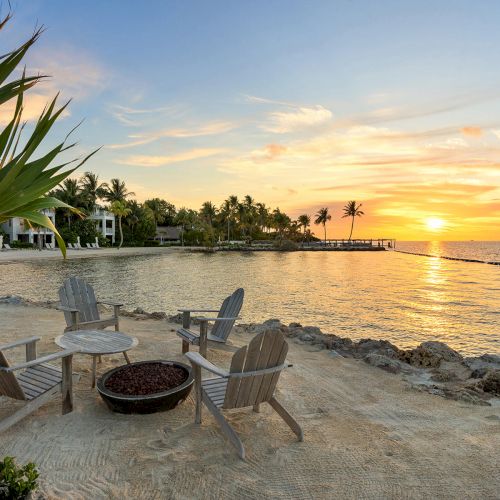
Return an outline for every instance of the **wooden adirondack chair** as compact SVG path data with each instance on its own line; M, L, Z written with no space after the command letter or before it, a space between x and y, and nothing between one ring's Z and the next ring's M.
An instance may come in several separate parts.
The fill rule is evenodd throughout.
M59 290L60 305L57 309L64 312L67 325L64 332L69 331L88 329L103 329L109 326L114 326L117 332L119 329L119 310L122 304L110 301L97 301L95 295L93 287L87 283L82 279L75 277L71 277L66 280ZM101 319L97 304L104 304L114 306L114 312L112 318Z
M15 399L26 401L26 404L15 413L0 422L0 432L4 431L40 407L58 393L62 393L62 415L73 411L72 376L72 358L77 349L70 349L38 358L36 354L36 343L41 337L31 337L25 339L0 346L0 394ZM26 362L10 366L3 352L8 349L14 348L22 345L26 345ZM62 358L62 370L46 362ZM14 372L20 372L17 376Z
M254 337L248 346L241 347L233 356L229 372L218 367L205 359L198 353L191 352L186 354L193 367L195 376L196 423L201 423L201 402L205 404L217 421L225 434L238 451L240 458L245 459L245 452L242 442L234 430L226 420L220 410L248 407L253 406L254 411L258 412L260 403L267 402L280 416L297 436L299 441L303 441L303 433L299 425L275 398L274 393L281 371L290 365L285 360L288 349L288 345L285 340L282 333L278 331L266 331ZM214 373L217 377L201 381L201 372L202 368Z
M244 297L244 290L239 288L224 300L219 310L201 309L178 309L183 315L183 327L177 330L177 335L181 337L182 341L182 352L185 353L189 351L190 344L199 346L200 352L205 358L208 344L212 348L235 350L226 344L229 335L241 309ZM196 317L200 322L200 327L199 334L190 330L191 316L192 312L206 313L211 312L218 313L217 318L200 317ZM208 333L208 322L214 322L214 325L210 333Z

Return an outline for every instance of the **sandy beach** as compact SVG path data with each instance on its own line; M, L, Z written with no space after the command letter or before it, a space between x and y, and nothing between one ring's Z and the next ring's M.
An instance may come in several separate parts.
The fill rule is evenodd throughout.
M194 405L191 397L173 411L148 415L123 415L111 413L90 386L90 357L75 355L74 368L82 377L74 389L75 411L64 416L60 414L60 402L57 398L0 436L0 455L14 455L19 462L34 461L40 470L40 492L50 499L155 498L498 498L500 453L500 407L471 405L462 401L453 401L411 389L399 375L390 374L359 360L333 357L328 351L291 339L288 359L295 365L280 378L277 396L303 427L305 439L301 444L277 416L265 404L260 414L247 410L230 412L228 418L240 435L247 450L247 461L242 461L224 438L212 416L204 409L202 426L194 425ZM0 343L40 334L39 355L58 350L52 340L62 332L64 320L58 311L50 309L18 305L0 305ZM174 332L177 325L158 320L122 318L121 329L139 339L140 345L130 353L132 360L165 358L181 360L180 343ZM106 356L99 367L100 373L122 363L122 356ZM209 359L222 366L228 366L230 353L209 351ZM0 397L0 419L8 414L20 403ZM236 331L233 336L234 344L246 344L251 335ZM19 362L24 354L21 348L10 360Z
M180 247L124 247L120 249L114 248L87 249L75 250L67 249L67 259L98 258L96 257L119 256L148 255L162 254L166 252L183 251L189 247ZM57 250L45 250L21 249L15 249L11 250L0 250L0 264L4 263L25 261L29 260L62 259L61 251Z

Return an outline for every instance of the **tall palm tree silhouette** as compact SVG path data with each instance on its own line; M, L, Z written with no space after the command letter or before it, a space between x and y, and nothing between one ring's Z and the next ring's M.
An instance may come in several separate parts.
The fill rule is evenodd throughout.
M326 206L325 208L321 208L316 214L315 224L322 224L324 229L324 243L326 247L326 224L330 219L331 221L331 215L329 214L329 210Z
M345 206L343 209L344 213L343 217L341 218L352 217L351 228L349 237L349 241L351 241L352 234L353 232L354 220L356 216L360 217L365 214L364 213L363 211L359 210L362 205L361 202L357 207L356 205L356 201L349 201Z

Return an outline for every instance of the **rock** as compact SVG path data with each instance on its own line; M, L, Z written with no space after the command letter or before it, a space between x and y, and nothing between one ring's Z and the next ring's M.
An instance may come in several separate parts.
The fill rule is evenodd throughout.
M162 320L166 318L167 316L165 312L153 312L149 315L152 319L161 320Z
M492 354L484 354L479 357L479 358L484 361L488 363L495 364L499 365L499 369L500 367L500 355Z
M307 334L314 335L322 335L321 329L319 327L309 326L304 326L306 327L301 327L302 331Z
M417 348L411 350L399 352L399 359L408 363L414 366L436 368L440 366L442 361L457 362L463 362L463 357L458 352L452 349L444 343L435 341L421 343Z
M314 340L314 338L311 334L307 333L300 335L299 339L305 342L310 342Z
M146 314L146 312L143 308L139 307L138 307L132 311L135 314Z
M8 295L6 296L0 297L0 303L8 304L13 305L18 305L22 303L23 303L23 301L22 297L15 295Z
M289 328L302 328L302 325L300 323L296 322L293 322L289 324Z
M355 357L363 357L370 353L375 353L391 358L398 358L399 349L395 345L388 341L384 340L363 339L353 345L355 352Z
M371 365L382 369L393 374L402 372L407 373L412 373L415 371L409 365L391 357L376 353L369 353L362 359L366 362Z
M375 353L369 353L363 358L365 362L371 365L382 369L393 374L401 372L402 368L402 363L399 361L383 355Z
M342 358L345 356L343 356L339 353L333 349L328 352L329 356L333 358Z
M485 392L490 393L496 396L500 396L500 370L490 370L485 376L477 385Z

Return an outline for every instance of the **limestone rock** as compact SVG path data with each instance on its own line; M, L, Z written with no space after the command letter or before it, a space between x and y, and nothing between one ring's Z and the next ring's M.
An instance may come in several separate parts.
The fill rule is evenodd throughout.
M408 363L414 366L436 368L440 366L442 361L455 362L463 362L463 357L458 352L452 349L443 342L429 341L421 344L416 348L411 350L405 351L399 353L399 359Z
M496 396L500 396L500 370L490 370L486 375L477 385L484 391L492 394Z
M402 367L403 363L397 360L380 354L374 353L369 353L363 358L365 362L371 365L382 369L391 373L399 373L402 371Z

